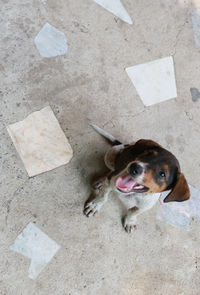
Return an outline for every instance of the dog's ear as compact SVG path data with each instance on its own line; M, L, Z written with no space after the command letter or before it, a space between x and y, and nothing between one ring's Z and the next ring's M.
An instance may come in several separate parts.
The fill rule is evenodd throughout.
M177 180L175 185L172 190L167 196L164 200L165 203L173 201L180 202L187 200L190 198L190 192L189 187L186 180L184 175L182 173L178 173Z
M161 148L163 147L154 141L146 139L142 139L138 140L135 144L136 146L140 146L140 148L147 149L155 147L159 147Z

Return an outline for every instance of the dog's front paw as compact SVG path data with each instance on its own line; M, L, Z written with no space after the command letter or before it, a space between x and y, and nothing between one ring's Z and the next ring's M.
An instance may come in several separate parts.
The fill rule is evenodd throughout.
M131 233L133 231L131 230L135 230L137 229L136 220L134 219L130 219L127 215L124 220L124 225L123 223L124 229L125 229L127 233Z
M84 210L84 214L88 217L92 216L92 215L94 216L101 208L103 204L103 202L99 201L101 200L95 199L85 204Z

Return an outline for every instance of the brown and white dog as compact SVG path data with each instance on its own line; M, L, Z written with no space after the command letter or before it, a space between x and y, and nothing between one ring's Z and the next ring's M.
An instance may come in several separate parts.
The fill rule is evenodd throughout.
M170 190L169 194L165 197L164 202L169 202L173 201L180 202L190 199L190 193L188 185L184 175L181 173L179 163L175 156L157 143L151 140L142 139L133 144L124 145L111 135L95 125L91 125L94 129L112 143L113 147L109 149L105 156L105 164L110 169L110 173L93 184L93 191L91 196L86 203L84 209L85 216L91 216L98 212L106 201L107 201L109 193L113 190L117 191L122 197L126 198L127 195L132 197L133 205L129 210L124 220L124 227L127 232L131 232L132 228L136 228L136 220L138 215L147 210L153 207L160 197L161 192Z

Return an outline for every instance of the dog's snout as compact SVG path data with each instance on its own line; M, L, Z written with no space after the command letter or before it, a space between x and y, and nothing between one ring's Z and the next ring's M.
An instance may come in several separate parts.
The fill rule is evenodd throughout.
M133 176L137 176L142 174L143 170L143 169L138 163L134 163L130 166L129 171L129 173Z

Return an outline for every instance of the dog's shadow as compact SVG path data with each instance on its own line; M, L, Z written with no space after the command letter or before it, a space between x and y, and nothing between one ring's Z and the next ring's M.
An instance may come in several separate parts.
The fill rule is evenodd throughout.
M105 153L101 152L97 152L99 153L93 153L83 159L84 163L93 163L94 168L94 172L90 173L88 173L88 175L84 180L86 187L88 187L89 192L88 196L86 196L84 207L90 202L94 200L96 198L95 197L92 191L92 186L102 178L104 178L111 171L106 166L104 161L104 157ZM116 200L118 209L119 210L119 214L122 218L122 223L123 225L123 220L126 212L127 210L123 203L122 202L118 197L116 197L115 192L110 193L112 194L111 198Z
M82 181L83 183L88 189L90 191L89 198L87 198L86 203L90 201L94 198L92 195L92 188L93 184L102 178L109 173L110 170L107 168L104 162L104 157L105 153L101 152L93 152L92 154L85 156L82 158L81 165L82 171L84 171L84 173L81 173Z

